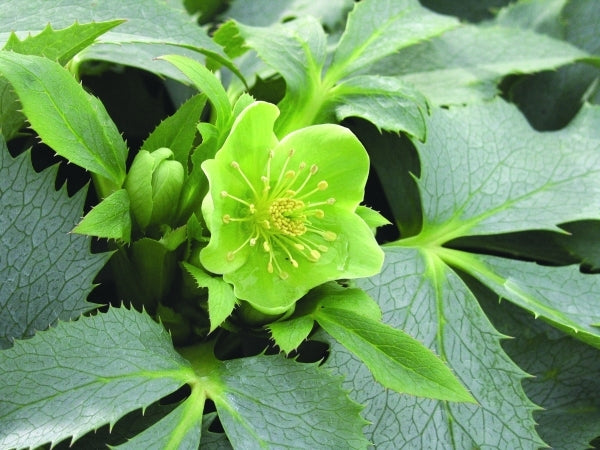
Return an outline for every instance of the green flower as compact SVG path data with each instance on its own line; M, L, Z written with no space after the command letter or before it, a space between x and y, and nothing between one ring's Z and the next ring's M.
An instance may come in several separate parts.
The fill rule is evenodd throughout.
M383 262L383 254L367 224L355 212L363 197L369 166L368 155L358 139L346 128L331 124L315 125L295 131L278 141L272 129L279 112L277 106L263 102L255 102L246 108L237 118L226 141L214 158L203 162L202 167L209 180L210 190L203 202L202 211L211 233L210 243L200 252L200 262L209 271L223 275L224 280L232 284L237 297L248 302L259 311L269 314L283 313L310 289L330 280L371 276L379 272Z

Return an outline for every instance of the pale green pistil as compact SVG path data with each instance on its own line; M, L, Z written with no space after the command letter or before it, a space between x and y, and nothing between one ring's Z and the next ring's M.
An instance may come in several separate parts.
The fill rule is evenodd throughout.
M244 181L249 188L247 199L237 197L225 191L221 191L221 196L244 205L245 216L232 218L228 213L223 216L223 221L226 225L238 222L247 222L250 226L244 228L251 232L239 247L227 253L227 259L232 261L241 250L247 246L253 247L260 244L269 257L267 264L267 272L272 273L276 270L281 279L286 279L289 275L285 268L286 264L278 259L278 254L283 253L288 264L297 269L299 265L293 254L301 254L309 263L318 261L322 253L328 251L328 246L313 240L315 235L322 238L321 242L331 242L337 240L337 235L333 232L321 229L315 226L311 218L322 219L326 213L318 206L335 204L335 198L313 203L308 199L314 194L327 189L328 184L324 179L315 184L312 179L319 169L315 164L308 168L306 162L301 162L296 170L289 169L290 163L294 155L294 150L290 150L277 179L271 177L271 163L275 154L270 151L264 173L260 178L260 189L254 185L237 162L232 162L231 166Z

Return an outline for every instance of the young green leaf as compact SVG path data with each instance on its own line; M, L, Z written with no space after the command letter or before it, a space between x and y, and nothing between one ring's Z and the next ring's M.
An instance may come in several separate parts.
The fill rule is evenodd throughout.
M114 192L103 200L92 209L72 231L79 234L117 240L125 243L129 243L131 238L131 227L132 229L129 196L124 188Z
M48 443L54 444L68 437L76 439L84 434L105 424L113 424L129 411L145 407L174 391L195 376L189 364L173 349L170 338L164 327L156 323L146 314L124 308L110 308L107 312L68 323L59 323L57 327L38 334L30 340L16 342L14 347L0 352L0 446L7 448L35 447Z
M104 178L110 183L109 192L101 192L105 196L122 186L125 176L125 161L127 154L126 144L100 101L87 93L75 80L72 75L57 63L42 57L5 52L0 52L0 73L10 81L20 100L26 117L44 142L60 155L72 162Z
M206 103L206 96L201 94L193 96L189 99L171 116L167 118L158 125L142 144L141 149L151 152L163 147L169 148L173 152L175 160L180 162L187 169L190 154L192 150L197 132L197 126Z
M230 316L237 303L237 299L233 292L233 287L220 277L214 277L207 273L203 270L189 263L183 262L184 268L192 275L198 286L208 288L209 292L208 303L208 308L210 324L210 332L214 331L221 324Z
M231 126L232 118L232 107L226 92L219 79L208 69L202 64L197 61L190 58L177 55L167 55L160 58L172 64L188 77L197 89L203 92L208 98L215 110L216 114L215 126L219 130L221 142L225 137Z
M218 371L220 390L214 389L209 396L214 402L222 425L233 447L240 448L286 447L292 443L295 448L365 448L368 444L362 433L365 422L360 415L361 406L351 401L342 389L340 380L314 364L303 364L278 356L257 356L227 361L220 364Z
M314 320L311 316L305 315L283 321L270 323L267 327L274 341L281 350L287 354L298 348L303 341L307 339L313 328Z
M447 366L427 348L404 332L346 309L321 307L315 311L314 318L325 331L362 360L372 373L374 378L385 387L401 393L430 398L458 402L475 402L474 398L462 385Z
M13 159L9 154L4 141L0 138L0 239L0 309L0 348L9 347L12 339L31 336L38 330L44 330L58 319L65 320L73 319L96 306L86 301L87 296L93 287L93 280L108 258L108 254L90 254L90 238L69 233L80 217L85 197L85 189L69 198L64 186L59 192L52 189L57 172L57 165L36 174L31 164L29 151Z
M345 388L352 390L352 396L356 401L366 403L364 417L372 422L367 431L367 437L375 447L414 448L425 448L433 443L442 448L502 447L535 449L544 444L536 434L532 413L534 406L522 391L521 382L526 375L506 355L500 345L501 335L491 325L471 292L461 279L442 262L426 251L396 247L387 249L384 270L376 276L359 281L359 285L378 301L384 313L384 321L395 328L402 330L425 344L443 358L479 404L451 403L411 397L391 392L374 382L368 368L340 344L322 332L321 337L331 344L329 357L323 365L346 377Z
M23 54L43 56L64 65L74 57L79 52L93 43L95 39L108 31L125 22L124 20L111 20L111 21L82 24L76 22L67 28L59 30L55 29L49 24L40 33L33 36L31 35L21 41L16 34L12 33L2 50L12 51Z
M417 0L364 0L355 4L353 11L349 14L346 29L339 42L335 51L332 63L328 71L328 77L332 77L336 81L358 71L363 71L375 62L401 49L440 34L459 25L458 21L454 18L437 14L421 6Z

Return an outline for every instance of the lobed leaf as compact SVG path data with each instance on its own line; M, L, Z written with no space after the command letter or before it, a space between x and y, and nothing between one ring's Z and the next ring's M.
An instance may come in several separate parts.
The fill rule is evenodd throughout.
M333 100L336 119L340 121L348 117L361 117L371 122L379 129L396 132L404 131L420 140L424 140L426 135L425 116L428 111L427 101L422 94L411 86L396 78L371 75L365 75L349 78L342 81L335 87Z
M552 69L574 62L578 59L588 57L587 53L569 44L531 31L495 26L486 27L470 25L464 25L425 42L408 47L380 62L371 72L379 75L396 76L403 81L412 85L426 96L433 105L440 105L473 103L491 99L498 93L497 84L503 76L516 73L529 73Z
M355 4L353 11L349 14L345 30L336 48L328 75L336 81L358 71L363 71L377 61L404 48L430 38L458 26L458 21L454 18L434 13L421 6L417 0L368 0Z
M598 302L598 292L600 292L600 277L596 275L583 275L576 266L562 267L545 267L529 262L517 261L483 255L471 255L454 250L444 250L438 253L444 260L477 278L503 297L551 323L556 327L593 346L600 348L600 306Z
M257 356L223 362L218 371L223 388L222 392L209 395L216 405L219 418L233 448L255 449L269 447L285 447L293 443L295 448L366 448L368 444L361 431L365 423L359 414L361 407L349 399L347 395L341 388L340 380L314 364L303 364L278 356ZM281 389L286 385L290 389Z
M486 105L435 110L428 122L429 137L426 143L414 142L421 158L422 172L419 182L424 214L423 234L414 242L422 243L426 240L445 242L459 236L509 232L531 229L544 229L561 231L556 224L577 220L597 218L600 210L600 190L597 181L600 170L600 108L589 106L584 108L576 120L563 130L551 133L540 133L533 130L516 108L501 101L495 101Z
M600 391L599 380L595 375L600 368L600 351L568 336L540 321L535 319L527 312L507 302L499 302L496 295L487 290L478 289L475 284L471 284L485 310L500 330L514 338L504 342L504 347L513 360L532 376L523 382L524 390L531 399L542 407L534 413L538 432L551 448L588 448L591 441L600 434Z
M108 254L90 254L90 238L69 233L80 217L85 197L84 189L70 199L64 187L59 191L52 189L57 171L56 166L37 174L33 169L28 152L13 159L9 154L4 141L0 139L0 240L0 341L0 348L8 347L13 338L31 337L37 330L44 330L58 319L65 320L73 319L96 306L85 299L92 289L94 278L108 259Z
M75 440L86 432L97 428L105 423L114 424L116 420L132 410L145 407L180 387L194 376L189 364L173 349L170 338L164 327L156 323L146 314L123 308L110 308L106 313L84 318L72 323L59 323L57 327L38 334L30 340L16 342L14 347L0 352L0 446L7 448L35 447L49 442L53 444L70 436Z
M366 434L376 448L425 448L434 443L437 447L459 449L476 447L536 449L544 444L537 435L532 414L534 407L521 388L521 382L525 375L506 355L500 345L501 336L489 322L469 289L456 274L427 250L394 247L386 249L386 261L381 274L360 281L361 286L380 303L384 316L384 322L413 336L433 350L446 362L479 404L445 402L407 396L388 391L374 381L369 369L341 345L322 334L321 337L331 344L330 356L323 365L346 377L345 387L351 390L354 400L367 403L363 416L371 422Z

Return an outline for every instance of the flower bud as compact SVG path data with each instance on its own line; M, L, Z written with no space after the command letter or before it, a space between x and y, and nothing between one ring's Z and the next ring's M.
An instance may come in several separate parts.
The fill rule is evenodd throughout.
M172 159L173 153L170 149L162 147L152 152L144 150L139 151L134 160L125 181L125 187L129 195L132 214L142 232L148 227L168 224L172 221L177 211L178 203L184 180L185 172L183 166L177 161Z

